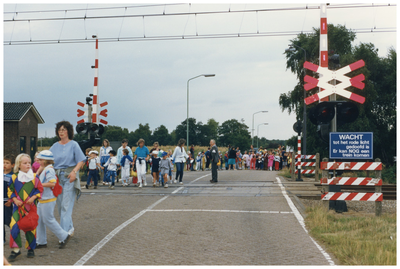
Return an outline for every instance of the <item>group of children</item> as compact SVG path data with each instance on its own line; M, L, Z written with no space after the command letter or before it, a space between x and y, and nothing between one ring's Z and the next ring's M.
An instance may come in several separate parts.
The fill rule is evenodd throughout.
M117 161L116 153L113 149L109 153L110 158L102 165L98 156L98 152L90 148L86 150L87 159L86 164L86 172L87 176L86 187L88 189L93 181L94 185L94 189L97 189L99 178L100 180L100 170L106 170L105 180L103 181L103 185L109 185L109 189L114 189L116 177L117 177L117 171L120 170L121 178L121 183L123 187L129 186L131 184L130 177L136 169L136 155L133 159L129 154L128 149L123 149L122 152L123 156L119 164ZM168 182L173 183L172 179L173 163L171 156L171 152L167 152L160 150L152 150L150 153L150 157L149 162L153 179L153 186L159 185L168 188ZM137 182L133 179L136 177L132 176L132 181L135 185Z
M109 157L106 162L102 166L98 155L98 151L87 148L86 151L87 160L85 173L87 174L87 180L85 186L87 190L91 185L92 180L94 184L94 189L97 189L98 183L100 179L100 170L104 170L106 174L104 178L103 185L109 185L109 189L114 189L115 184L115 180L117 176L117 172L118 168L117 163L116 152L113 150L109 151ZM129 157L123 159L123 166L121 166L121 174L123 175L122 180L125 186L129 184L129 165L127 170L125 163L129 164L132 160L128 154L126 149L126 153L124 150L124 156Z
M57 221L54 216L54 208L56 204L57 196L60 192L60 187L55 192L54 190L59 181L53 166L54 162L54 157L51 151L45 150L36 155L38 166L35 174L32 169L31 160L30 156L23 153L14 158L13 154L4 156L3 164L4 172L4 225L10 226L10 247L12 251L7 261L13 262L21 253L21 249L22 245L21 240L20 230L23 229L26 239L25 248L28 249L27 257L32 259L35 255L34 250L47 247L47 241L46 228L48 228L58 237L60 249L64 248L68 242L71 236L68 232L63 230ZM37 211L38 221L37 226L33 227L34 223L27 226L21 224L22 219L34 217ZM4 243L6 243L5 230L4 231Z

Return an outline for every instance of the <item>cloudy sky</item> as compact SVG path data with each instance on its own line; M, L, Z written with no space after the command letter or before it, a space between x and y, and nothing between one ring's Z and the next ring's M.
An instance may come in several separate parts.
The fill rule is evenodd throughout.
M278 104L280 94L290 91L296 84L296 77L286 69L284 52L290 42L300 32L310 32L313 27L319 28L320 14L317 3L305 4L268 3L250 4L204 4L200 3L143 7L138 1L124 4L40 4L7 4L3 6L4 20L3 26L4 102L33 102L45 121L39 128L39 137L53 136L56 121L65 120L77 124L77 101L84 102L86 97L93 91L95 44L91 36L96 33L99 38L119 38L134 37L139 41L99 42L99 103L108 101L108 124L135 130L139 123L149 123L152 130L163 124L171 131L186 118L186 83L190 78L203 74L216 74L211 78L200 77L190 81L190 116L204 123L212 117L220 123L230 119L244 120L251 130L253 112L267 109L268 113L255 115L255 130L260 123L268 123L268 126L260 126L259 135L268 139L287 139L296 134L292 131L295 115L282 112ZM385 57L390 47L396 47L397 32L376 32L385 29L396 29L396 7L333 8L340 3L332 3L328 10L328 23L341 24L358 32L355 46L361 42L372 42L379 50L379 55ZM88 16L124 16L126 18L61 20L36 21L37 18L80 18ZM219 37L225 34L238 36L258 33L257 37L190 39L193 35L215 35ZM59 44L7 45L19 41L60 40ZM282 11L237 12L214 14L193 14L208 11L222 11L259 10L268 9L287 9ZM131 17L127 15L164 14L193 13L189 15ZM151 38L162 36L188 37L172 40L155 40ZM86 40L91 42L65 44L63 40L70 39ZM28 13L22 11L57 10L52 12ZM114 9L93 9L100 7L129 7ZM17 20L28 19L32 21L6 22L13 19ZM264 33L276 33L271 36L260 36Z

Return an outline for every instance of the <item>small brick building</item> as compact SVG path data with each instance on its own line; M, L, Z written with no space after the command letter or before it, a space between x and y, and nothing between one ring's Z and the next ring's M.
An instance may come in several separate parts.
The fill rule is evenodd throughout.
M26 153L30 155L33 163L34 154L37 150L38 130L38 124L43 124L44 120L38 112L32 102L10 103L4 102L4 155L8 154L12 154L16 157L19 153Z

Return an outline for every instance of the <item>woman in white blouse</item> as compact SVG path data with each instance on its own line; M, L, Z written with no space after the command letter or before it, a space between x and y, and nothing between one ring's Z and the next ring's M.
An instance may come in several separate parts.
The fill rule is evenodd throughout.
M176 147L172 156L172 158L174 161L177 170L174 183L177 183L178 175L179 177L179 182L182 186L183 184L182 179L183 175L184 165L186 163L186 159L189 157L186 152L184 148L186 141L185 139L180 139L178 143L178 146Z

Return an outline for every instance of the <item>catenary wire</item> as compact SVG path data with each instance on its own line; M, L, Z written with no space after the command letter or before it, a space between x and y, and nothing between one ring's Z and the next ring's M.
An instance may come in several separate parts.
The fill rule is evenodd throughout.
M197 39L211 39L226 38L249 37L263 37L286 36L295 36L301 33L306 34L310 34L314 31L303 32L297 31L288 31L286 32L272 32L250 33L242 33L239 35L235 33L227 34L214 34L178 36L157 36L131 37L122 37L118 39L114 37L104 38L98 38L99 42L119 42L156 41L177 40L181 40L188 39L186 40ZM61 44L82 43L93 42L93 40L78 38L80 39L47 40L23 41L4 42L4 45L32 45L55 44ZM374 33L385 33L396 32L396 29L392 28L373 29L369 28L364 28L362 29L354 29L352 30L359 34Z
M187 12L165 13L134 14L126 15L126 17L132 17L130 18L139 17L147 17L170 16L184 16L197 14L198 15L226 14L227 13L243 13L265 12L288 11L298 11L306 9L320 9L320 6L308 6L303 7L279 8L256 9L242 10L233 10L213 11L193 12L195 13ZM33 21L43 21L66 20L80 20L85 18L88 19L108 19L121 18L121 15L105 15L101 16L81 17L83 16L66 18L62 17L42 18L25 18L16 20L14 19L8 19L2 21L4 22L18 22L30 20ZM347 6L328 6L331 8L353 8L386 7L394 7L397 5L375 5L371 6L369 5Z

